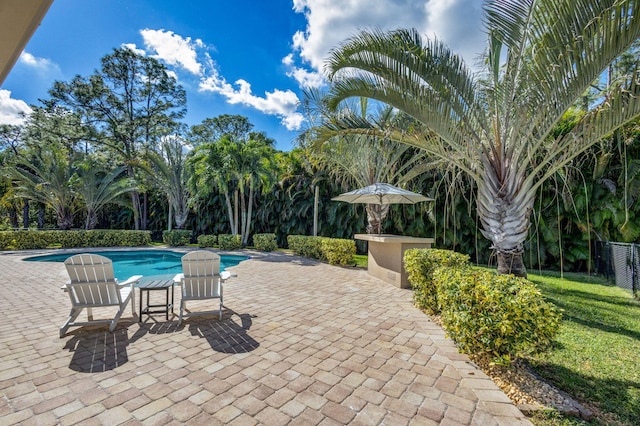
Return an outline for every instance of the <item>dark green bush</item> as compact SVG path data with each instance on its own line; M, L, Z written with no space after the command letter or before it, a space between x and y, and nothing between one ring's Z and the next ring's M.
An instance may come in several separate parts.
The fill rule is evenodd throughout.
M253 234L253 244L256 249L262 251L268 252L276 250L278 247L276 239L276 235L272 233L265 233L261 234Z
M355 242L353 240L297 235L288 235L287 240L290 249L297 255L326 261L332 264L346 265L354 263L353 257L356 252Z
M234 250L242 248L242 243L240 234L233 235L229 234L219 234L218 237L219 248L222 250Z
M177 230L165 231L163 233L163 242L170 246L184 246L189 244L191 236L191 231L187 230L175 229Z
M408 249L404 255L404 267L408 275L408 279L414 290L413 299L416 306L430 314L436 314L440 312L436 288L433 278L434 271L439 267L451 267L455 268L467 265L469 260L469 256L449 250L435 249Z
M197 238L197 242L200 248L209 248L214 247L217 243L217 236L215 235L199 235Z
M0 249L12 249L16 250L45 248L52 247L59 245L63 248L88 247L143 246L151 244L151 235L149 231L111 230L68 230L64 231L52 230L48 231L34 230L26 230L22 231L0 231Z
M355 240L330 238L322 238L320 241L322 254L329 264L336 265L354 265L354 256L356 252Z
M20 230L18 231L0 231L0 248L4 250L10 249L14 250L37 249L46 248L56 244L51 231Z
M315 259L326 260L323 256L321 245L321 239L325 237L320 237L297 235L288 235L287 240L288 244L293 253L300 256L307 257Z
M540 351L549 345L559 326L562 314L555 306L545 301L539 289L530 281L510 275L497 275L495 272L473 267L455 268L442 267L433 272L433 280L437 282L438 297L441 308L441 319L447 333L463 352L482 357L488 357L497 362L506 363L516 358Z

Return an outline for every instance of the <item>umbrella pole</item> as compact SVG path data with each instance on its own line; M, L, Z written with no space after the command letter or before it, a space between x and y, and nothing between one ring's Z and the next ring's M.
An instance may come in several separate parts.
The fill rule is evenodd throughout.
M379 196L379 203L380 201L378 212L378 234L380 237L382 230L382 204L383 206L382 198L383 198L381 193Z

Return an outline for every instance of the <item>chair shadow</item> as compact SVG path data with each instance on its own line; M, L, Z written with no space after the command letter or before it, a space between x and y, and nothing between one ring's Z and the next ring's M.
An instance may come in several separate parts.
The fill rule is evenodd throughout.
M85 326L68 332L66 336L71 336L63 348L73 353L69 366L71 370L88 373L102 372L109 371L122 366L128 361L127 347L147 334L166 334L175 332L178 328L175 321L161 322L152 318L139 324L137 315L131 318L121 319L113 333L109 332L105 325L95 325ZM129 338L129 328L135 324L139 325L135 333Z
M223 321L211 321L210 319L192 318L189 319L188 328L193 336L204 337L209 343L212 349L218 352L225 353L245 353L250 352L258 348L261 345L247 333L252 324L252 318L256 317L249 314L238 314L231 310L227 309L223 312ZM235 319L236 317L240 319L240 324Z
M79 372L87 373L104 372L112 370L125 364L128 362L128 356L126 348L129 343L128 333L128 329L124 327L119 327L112 333L102 327L100 330L93 330L86 328L71 331L72 338L66 342L64 348L74 353L69 365L69 369Z
M73 353L69 366L70 370L86 373L106 372L122 366L128 362L127 346L135 342L148 334L170 334L185 328L185 324L178 326L176 321L157 321L153 319L149 319L141 323L135 333L129 338L129 327L138 321L138 316L132 318L119 321L118 327L111 333L103 326L87 326L68 332L71 337L64 345L64 349ZM219 321L216 316L214 321L208 316L189 318L187 327L192 335L205 338L213 350L223 353L242 353L251 352L261 345L247 333L255 316L248 314L239 314L227 308L223 312L223 320Z

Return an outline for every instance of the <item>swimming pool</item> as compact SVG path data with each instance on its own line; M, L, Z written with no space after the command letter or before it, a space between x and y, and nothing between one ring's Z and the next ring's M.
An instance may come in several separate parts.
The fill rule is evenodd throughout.
M167 250L132 250L130 251L107 251L85 252L104 256L112 260L114 269L114 274L119 281L125 280L131 276L136 275L143 275L143 280L152 276L157 279L159 276L172 277L176 274L182 272L181 259L185 253L180 253ZM63 254L53 254L30 257L24 259L25 261L46 262L62 262L75 253L67 253ZM249 258L248 256L236 255L220 255L221 261L221 271L229 267L234 266Z

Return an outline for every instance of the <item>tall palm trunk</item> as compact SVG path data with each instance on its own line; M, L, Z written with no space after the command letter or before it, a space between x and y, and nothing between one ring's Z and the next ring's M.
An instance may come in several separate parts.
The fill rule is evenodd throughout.
M9 219L11 227L15 229L19 228L18 215L18 209L13 205L11 205L8 210L9 210Z
M244 232L246 225L247 219L246 206L246 202L245 198L244 189L245 188L241 187L240 192L240 214L241 218L240 222L241 238L242 243L244 244L244 238L245 240Z
M382 227L383 223L387 216L389 209L389 205L387 204L382 205L374 204L367 204L366 206L367 218L368 222L367 231L368 234L382 234Z
M141 209L139 193L136 189L131 192L132 207L134 218L134 230L141 230L141 220L140 213ZM130 179L135 180L135 174L132 166L127 164L127 174Z
M252 213L253 203L253 192L254 194L253 182L250 183L249 194L248 205L245 224L243 224L242 241L243 246L248 244L248 238L250 231Z
M230 229L231 229L233 234L236 228L236 224L237 220L234 220L235 217L234 212L229 195L226 191L224 194L225 198L225 202L227 209L228 217L230 225Z
M496 251L499 274L512 274L523 277L527 275L523 260L523 246L528 234L535 193L531 188L532 180L525 180L525 173L517 169L513 170L505 166L511 163L511 159L504 159L502 164L497 162L487 161L482 180L478 182L478 193L477 208L479 217L482 224L482 234L493 243L493 247Z
M239 221L238 214L239 191L237 188L234 193L234 220L232 228L233 232L232 232L235 236L239 233L238 229L238 225Z
M30 219L30 207L29 200L24 198L23 203L23 228L27 229L28 227L29 229Z

